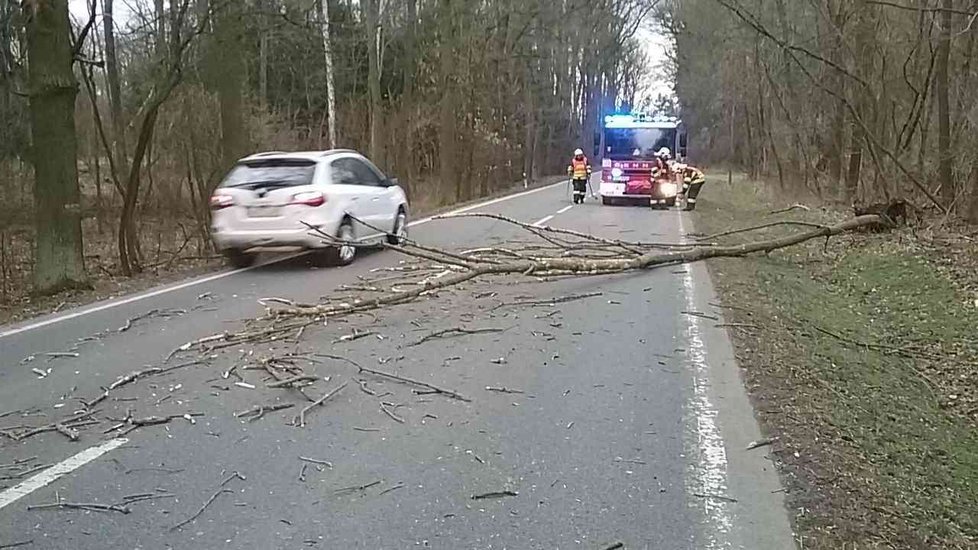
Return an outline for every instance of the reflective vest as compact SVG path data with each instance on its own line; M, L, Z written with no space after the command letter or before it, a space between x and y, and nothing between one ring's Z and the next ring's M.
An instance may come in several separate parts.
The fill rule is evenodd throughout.
M586 157L579 160L577 158L573 158L569 167L569 171L572 175L573 179L586 179L590 171L590 166Z
M684 182L686 185L697 184L701 184L705 183L705 176L703 172L696 168L692 167L687 167L684 171Z

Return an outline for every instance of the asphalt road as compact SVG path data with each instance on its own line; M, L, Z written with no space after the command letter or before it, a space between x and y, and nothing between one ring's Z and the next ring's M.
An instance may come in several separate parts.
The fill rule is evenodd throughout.
M98 424L81 427L78 442L52 431L17 442L0 436L0 545L31 541L22 548L124 549L302 548L605 549L619 542L627 549L786 549L794 547L778 479L764 447L746 450L760 436L741 381L704 265L693 265L622 275L543 282L513 278L476 282L430 299L306 330L299 341L227 348L203 357L203 363L144 378L116 389L98 407ZM241 326L264 311L257 299L270 296L311 303L401 261L392 251L366 253L350 268L315 268L302 257L243 271L230 271L0 329L0 415L0 428L44 425L69 415L120 377L148 366L175 366L197 357L192 351L162 360L184 343ZM572 207L561 184L473 208L610 237L678 242L693 227L687 213L589 204ZM308 390L315 398L347 381L347 387L309 415L304 429L290 425L305 401L293 390L267 388L267 373L247 367L288 352L325 353L458 391L472 402L415 392L418 388L359 374L348 362L320 357L301 366L321 379ZM523 230L494 220L461 219L424 222L411 227L412 238L432 245L465 248L531 238ZM131 412L133 417L179 415L168 423L140 428L122 437L104 431ZM436 331L455 327L506 329L412 344ZM252 422L233 414L263 403L295 403ZM28 508L60 500L67 503L125 504L118 510ZM556 305L514 306L512 302L596 294ZM369 337L339 341L356 330L373 331ZM149 498L125 505L134 494Z

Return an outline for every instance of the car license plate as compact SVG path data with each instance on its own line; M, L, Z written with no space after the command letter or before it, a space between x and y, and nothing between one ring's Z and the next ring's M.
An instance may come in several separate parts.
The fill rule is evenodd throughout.
M257 218L278 217L280 214L280 208L276 206L259 206L257 207L248 207L248 213L249 217Z

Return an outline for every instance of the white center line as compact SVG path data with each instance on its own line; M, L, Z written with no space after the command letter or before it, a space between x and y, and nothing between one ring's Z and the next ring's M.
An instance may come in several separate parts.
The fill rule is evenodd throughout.
M572 205L569 205L557 211L557 214L562 214L568 211L574 207L573 203Z
M117 438L105 442L97 446L89 448L47 469L17 485L0 493L0 509L7 506L69 473L94 460L104 454L128 442L126 438Z
M549 215L539 220L532 224L535 227L541 227L541 226L555 217L554 215Z

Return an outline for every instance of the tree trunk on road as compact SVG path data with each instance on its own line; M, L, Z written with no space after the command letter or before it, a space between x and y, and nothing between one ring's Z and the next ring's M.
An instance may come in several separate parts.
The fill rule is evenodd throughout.
M74 116L77 86L72 69L73 63L67 0L49 0L44 2L26 3L22 6L27 22L29 103L32 134L32 156L35 173L34 200L35 204L36 244L34 274L35 292L45 294L71 288L87 286L83 257L80 196L76 160L77 147Z

